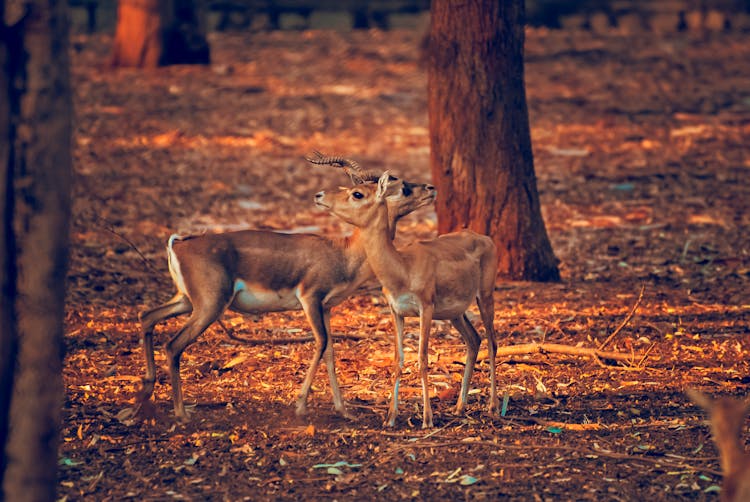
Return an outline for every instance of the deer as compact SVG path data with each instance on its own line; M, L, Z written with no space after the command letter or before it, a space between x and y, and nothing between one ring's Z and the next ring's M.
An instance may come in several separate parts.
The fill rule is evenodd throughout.
M185 236L171 235L167 243L168 268L177 292L169 301L139 314L146 367L141 389L135 401L142 403L149 400L153 393L156 374L154 355L154 328L159 322L185 314L190 314L186 322L165 344L175 417L182 423L191 420L184 406L180 374L180 358L185 349L227 310L243 313L260 314L271 312L302 310L312 330L315 348L296 403L296 414L301 417L307 413L307 399L321 358L325 359L335 411L348 418L352 418L347 411L336 376L330 321L331 308L341 303L374 276L366 260L365 245L359 232L340 238L330 238L313 234L292 234L263 230L243 230L230 232ZM433 201L431 185L413 183L392 178L392 193L399 192L400 196L389 203L390 225L389 235L394 238L398 219ZM340 157L327 157L315 151L315 157L306 158L310 163L343 168L355 186L370 184L379 177L362 169L356 161Z
M687 389L686 393L693 402L708 412L713 437L719 451L721 467L724 479L719 498L724 502L738 502L750 500L750 453L745 452L741 440L742 430L746 417L750 412L750 396L740 399L721 397L713 399L702 392L695 389Z
M404 360L403 343L404 317L419 317L418 363L422 389L423 411L422 428L433 428L433 418L428 389L428 346L432 320L449 320L462 337L467 349L461 388L455 409L455 414L462 414L466 406L470 382L476 361L481 338L465 313L476 299L487 338L491 385L489 407L490 413L500 411L497 395L495 363L496 345L494 327L494 301L493 296L497 271L497 251L492 239L467 229L442 235L433 240L416 241L397 250L390 235L391 206L405 195L392 189L392 182L387 171L379 179L377 185L371 184L348 189L344 188L332 194L321 191L315 195L315 204L337 217L360 229L367 260L380 283L390 307L395 327L395 349L393 394L385 425L389 427L395 426L398 409L398 395Z

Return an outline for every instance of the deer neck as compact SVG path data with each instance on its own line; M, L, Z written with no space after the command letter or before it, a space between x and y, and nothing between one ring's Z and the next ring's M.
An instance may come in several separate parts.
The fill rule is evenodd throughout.
M363 242L361 229L355 227L353 233L349 236L345 237L339 241L339 246L342 250L346 265L346 269L349 276L356 276L361 268L366 265L365 243Z
M368 263L366 250L368 246L367 240L363 233L362 229L358 227L354 227L353 234L339 241L339 245L343 252L346 264L347 275L357 284L361 283L374 278L374 273L369 263ZM389 218L387 235L390 242L394 241L396 229L397 218Z
M397 250L393 242L395 236L396 218L389 218L388 208L384 204L379 206L374 216L361 231L361 238L367 258L369 264L377 278L386 289L393 291L400 289L408 273L403 256Z

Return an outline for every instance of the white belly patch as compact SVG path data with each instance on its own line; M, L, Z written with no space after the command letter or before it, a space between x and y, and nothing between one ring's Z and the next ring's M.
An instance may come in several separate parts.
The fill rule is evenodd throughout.
M299 310L303 308L298 298L296 289L288 289L275 291L263 288L256 284L249 284L244 281L237 279L234 286L235 295L230 308L235 311L247 313L260 313L276 311Z
M388 295L388 301L392 308L400 315L411 317L420 315L420 304L416 295L410 293L406 293L395 297Z
M405 293L395 297L387 294L388 302L396 312L405 317L420 317L420 306L421 304L416 294L410 293ZM433 319L437 320L454 319L462 315L469 307L469 303L462 299L450 299L438 301L433 312Z

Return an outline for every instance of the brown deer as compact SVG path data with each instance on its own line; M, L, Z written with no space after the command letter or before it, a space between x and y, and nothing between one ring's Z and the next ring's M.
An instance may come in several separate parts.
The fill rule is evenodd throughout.
M711 426L712 434L720 455L720 461L724 479L720 497L723 502L745 502L750 501L750 454L745 452L741 441L742 431L745 420L750 410L750 396L741 400L728 397L721 397L714 399L696 389L687 389L686 393L694 403L698 405L708 412Z
M359 228L369 264L382 285L392 311L396 331L395 376L393 395L386 422L386 426L394 426L398 407L398 394L403 363L403 337L404 317L420 317L419 350L419 365L423 398L423 428L433 427L433 420L428 391L428 345L432 319L448 319L459 332L467 346L466 363L460 392L455 411L462 414L466 404L470 382L481 341L480 336L467 318L466 311L476 298L488 340L491 387L489 406L491 412L499 410L496 386L495 362L496 344L493 324L494 312L493 295L497 270L497 254L495 245L489 237L467 230L446 234L432 240L415 242L401 249L396 249L390 236L389 223L392 205L405 195L392 188L393 183L387 172L381 176L377 185L365 185L329 194L320 191L315 197L316 204L345 221Z
M180 374L180 359L182 352L228 309L242 313L261 313L302 309L311 327L315 341L315 349L296 404L297 415L305 415L308 395L321 358L325 359L335 409L347 417L347 412L336 377L330 326L330 309L347 298L366 281L375 278L366 260L364 244L358 231L346 238L333 239L311 234L294 234L257 230L231 232L183 237L174 235L169 238L167 248L169 270L177 290L176 295L167 302L140 314L146 369L139 401L146 401L152 396L155 382L155 372L153 332L156 323L183 314L190 314L188 320L165 345L172 388L175 415L181 422L190 420L183 403ZM393 179L391 192L403 195L390 203L390 237L395 237L396 223L400 218L431 202L424 194L435 192L431 186ZM357 187L378 179L361 169L356 162L339 157L325 157L316 152L316 157L306 159L316 164L332 165L344 168Z

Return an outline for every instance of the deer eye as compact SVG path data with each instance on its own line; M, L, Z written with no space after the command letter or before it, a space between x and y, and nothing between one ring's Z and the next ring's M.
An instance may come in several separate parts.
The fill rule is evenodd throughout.
M405 185L404 184L402 191L403 195L406 196L410 196L412 193L412 189L409 187Z
M352 193L352 197L356 199L360 199L364 198L364 196L361 192L357 191L356 191Z

